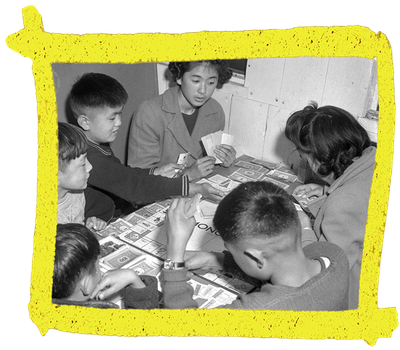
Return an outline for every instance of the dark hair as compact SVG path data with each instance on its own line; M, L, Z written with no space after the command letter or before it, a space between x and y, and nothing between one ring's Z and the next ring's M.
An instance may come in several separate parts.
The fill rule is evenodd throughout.
M218 84L221 85L227 83L232 76L233 72L229 67L228 63L223 60L203 60L201 61L194 61L174 62L170 62L168 68L173 75L173 79L175 82L183 77L184 73L189 71L195 67L201 65L207 65L213 67L217 71L218 75Z
M338 107L332 106L326 106L318 108L317 102L312 102L303 109L292 114L287 121L285 132L286 137L294 144L299 152L307 154L315 161L316 160L320 163L318 173L323 176L333 173L335 179L341 176L346 169L353 163L353 158L360 157L365 149L372 145L367 132L350 113Z
M219 204L213 220L214 225L224 241L232 243L242 239L266 237L276 237L282 234L300 232L300 223L296 209L289 195L282 189L273 183L259 181L261 182L249 182L241 184L227 195Z
M87 153L87 140L85 135L83 131L79 128L73 125L61 122L58 122L58 148L59 170L64 171L67 164L72 160L79 157L83 154Z
M97 73L84 73L74 84L70 93L70 105L76 119L84 112L84 108L94 108L109 107L113 108L125 105L128 99L128 94L122 85L115 79L105 74Z
M57 224L55 255L53 277L52 298L63 299L70 297L73 293L76 285L84 273L88 273L92 274L95 267L95 263L100 253L100 245L90 230L81 224L70 223L68 224Z

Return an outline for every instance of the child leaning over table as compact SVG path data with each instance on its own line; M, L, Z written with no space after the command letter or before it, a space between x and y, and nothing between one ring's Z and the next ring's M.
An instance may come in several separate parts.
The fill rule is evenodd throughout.
M116 304L104 300L103 294L106 289L109 296L124 289L124 308L147 309L158 308L158 298L157 281L155 277L143 275L139 277L133 270L125 269L111 270L101 276L99 264L100 246L98 241L92 232L84 226L79 224L58 224L57 228L52 292L53 304L74 305L102 308L119 308Z
M103 229L107 226L105 222L95 217L90 217L85 220L84 212L85 208L85 199L84 190L87 186L87 181L89 177L92 166L87 158L87 143L85 135L82 130L72 125L60 122L58 125L58 154L59 160L58 183L57 223L61 224L70 223L75 223L84 224L86 220L87 227L97 230Z
M87 196L86 215L90 216L94 215L106 221L110 220L115 215L115 203L123 203L122 210L130 203L146 204L172 196L185 196L200 193L205 197L217 200L222 199L223 193L208 184L189 184L188 177L184 176L177 178L167 178L174 176L181 166L175 164L166 164L159 168L143 169L124 166L114 154L109 144L115 140L122 121L122 111L128 98L127 92L117 80L107 75L99 73L86 73L73 85L70 95L70 104L78 124L83 130L88 140L88 159L93 167L88 183L88 187L85 191Z
M291 199L287 193L276 185L266 182L248 182L237 187L220 202L214 218L214 225L221 236L228 252L220 253L195 252L186 255L187 259L184 264L185 249L195 224L195 217L185 218L185 204L187 200L183 198L173 200L166 217L167 243L167 258L176 263L168 263L170 269L162 269L164 304L165 308L196 308L197 304L193 299L193 289L187 282L188 268L215 267L235 275L244 273L261 281L261 288L255 292L240 295L232 304L219 306L223 308L243 309L310 310L344 310L348 308L349 263L345 254L338 246L327 242L313 243L302 249L301 240L301 227L297 212Z

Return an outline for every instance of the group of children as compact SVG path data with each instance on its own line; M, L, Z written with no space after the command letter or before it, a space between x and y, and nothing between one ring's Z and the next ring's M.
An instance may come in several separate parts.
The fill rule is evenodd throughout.
M355 124L335 120L337 114L343 119L343 110L312 106L293 114L288 121L285 133L312 168L328 184L327 188L312 184L300 187L294 192L317 196L314 212L316 220L312 230L315 243L305 246L303 239L305 231L312 229L309 220L298 214L290 196L276 185L265 182L250 182L240 185L226 196L212 186L194 181L213 172L215 158L204 155L198 143L203 134L223 129L225 118L221 107L211 96L216 86L229 80L231 74L225 62L209 61L169 63L177 85L160 96L142 104L132 124L129 143L128 165L123 165L113 152L109 144L115 140L121 121L121 114L128 97L122 85L112 77L96 73L86 73L72 86L70 101L78 126L59 122L58 212L53 287L53 302L98 307L116 307L104 300L117 291L124 290L126 308L157 308L159 299L157 280L150 276L138 275L130 269L112 270L100 277L99 262L100 245L91 230L104 229L108 222L122 213L127 204L145 204L173 196L165 221L167 236L167 254L162 272L163 308L194 308L198 305L193 299L193 290L187 282L187 270L208 266L216 267L239 277L256 279L259 283L257 291L243 295L224 308L300 310L343 310L357 307L359 299L349 305L349 291L354 292L358 282L368 200L357 198L357 192L369 190L372 177L370 164L374 151L363 135L359 145L349 147L342 141L362 132ZM186 246L195 225L195 219L186 215L185 204L196 192L219 203L213 222L227 250L222 253L202 252L186 252ZM341 211L334 198L343 199L350 202L356 197L362 214L358 214L351 233L339 225L331 228ZM305 124L315 125L330 120L330 132L338 145L314 146L316 138L311 127L303 128ZM226 168L234 162L236 153L232 146L221 145L214 154ZM351 194L343 193L341 184L358 180L363 170L366 178ZM190 155L187 167L176 164L176 155L184 152ZM333 147L341 156L329 154L328 147ZM336 123L349 128L335 132ZM315 133L320 133L321 128L315 128Z

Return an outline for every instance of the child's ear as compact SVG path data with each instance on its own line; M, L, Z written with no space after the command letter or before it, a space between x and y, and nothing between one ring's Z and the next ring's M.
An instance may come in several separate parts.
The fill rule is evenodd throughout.
M88 117L84 115L80 115L77 119L77 121L78 125L82 127L83 130L88 131L90 129L90 125Z
M253 249L248 249L244 251L244 255L245 255L249 258L254 261L259 269L262 269L264 265L264 259L263 254Z
M86 274L78 283L79 283L79 287L81 292L84 297L89 297L89 296L92 291L91 289L93 285L92 282L92 277L90 274Z

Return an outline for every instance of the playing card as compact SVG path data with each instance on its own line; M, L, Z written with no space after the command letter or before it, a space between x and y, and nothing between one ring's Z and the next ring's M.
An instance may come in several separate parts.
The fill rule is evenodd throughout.
M262 172L262 171L264 168L260 165L253 164L249 162L242 161L238 161L238 162L234 164L238 167L240 167L245 169L252 170Z
M185 207L185 212L184 214L186 218L189 218L196 214L200 212L199 204L202 196L201 194L197 193L188 201L186 202Z
M257 180L264 176L264 173L248 169L245 169L241 168L236 171L237 173L245 176L252 179L253 180Z
M229 176L229 178L235 181L237 181L243 183L250 181L254 181L253 179L246 176L240 173L239 174L237 170L236 172L235 172Z
M178 165L186 165L188 162L189 153L182 153L180 154L179 154L177 162Z

